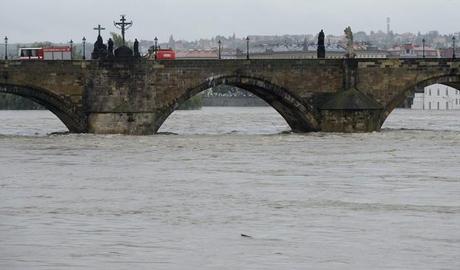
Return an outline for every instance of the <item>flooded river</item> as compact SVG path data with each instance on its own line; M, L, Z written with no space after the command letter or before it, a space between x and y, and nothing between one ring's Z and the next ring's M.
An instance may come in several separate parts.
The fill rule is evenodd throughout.
M117 135L48 135L67 130L51 113L44 111L0 111L0 269L284 269L460 269L460 111L424 111L398 110L391 114L381 133L361 134L290 134L286 123L272 108L205 108L199 111L182 111L174 113L160 130L164 135L134 137Z

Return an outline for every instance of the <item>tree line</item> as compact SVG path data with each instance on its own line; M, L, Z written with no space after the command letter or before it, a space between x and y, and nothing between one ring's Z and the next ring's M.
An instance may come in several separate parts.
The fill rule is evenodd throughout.
M0 110L47 110L44 107L26 98L20 96L9 94L0 93ZM200 109L202 106L202 96L195 96L190 99L180 106L179 110L191 110Z
M44 108L40 105L30 100L16 95L0 93L0 110L43 110Z

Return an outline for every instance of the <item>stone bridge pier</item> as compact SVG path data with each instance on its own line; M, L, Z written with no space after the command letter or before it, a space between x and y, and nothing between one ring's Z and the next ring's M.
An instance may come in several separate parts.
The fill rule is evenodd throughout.
M249 60L195 60L151 61L139 59L120 61L109 60L101 61L0 61L0 92L18 95L34 100L53 112L72 132L84 133L146 135L156 133L170 114L189 98L209 88L223 84L238 87L250 92L264 100L284 118L294 132L370 132L379 130L390 113L417 89L439 82L459 89L460 83L460 61L449 59L369 59Z

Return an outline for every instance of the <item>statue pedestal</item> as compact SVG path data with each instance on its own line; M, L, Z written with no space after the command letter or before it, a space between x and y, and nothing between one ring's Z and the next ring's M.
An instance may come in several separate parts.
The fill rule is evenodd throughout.
M133 55L133 51L130 48L126 46L122 46L122 47L117 48L114 53L115 57L117 58L126 59L130 59L134 57Z

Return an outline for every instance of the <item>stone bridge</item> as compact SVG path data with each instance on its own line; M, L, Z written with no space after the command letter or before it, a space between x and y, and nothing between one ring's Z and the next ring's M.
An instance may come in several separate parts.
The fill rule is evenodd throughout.
M42 105L55 114L74 133L124 134L143 135L156 133L170 114L189 98L211 87L223 84L235 86L248 91L261 98L278 111L295 132L323 131L328 132L365 132L378 131L390 113L418 88L440 83L460 89L460 61L451 59L354 59L268 60L186 60L164 61L133 60L125 61L0 61L0 92L14 94L28 98Z

